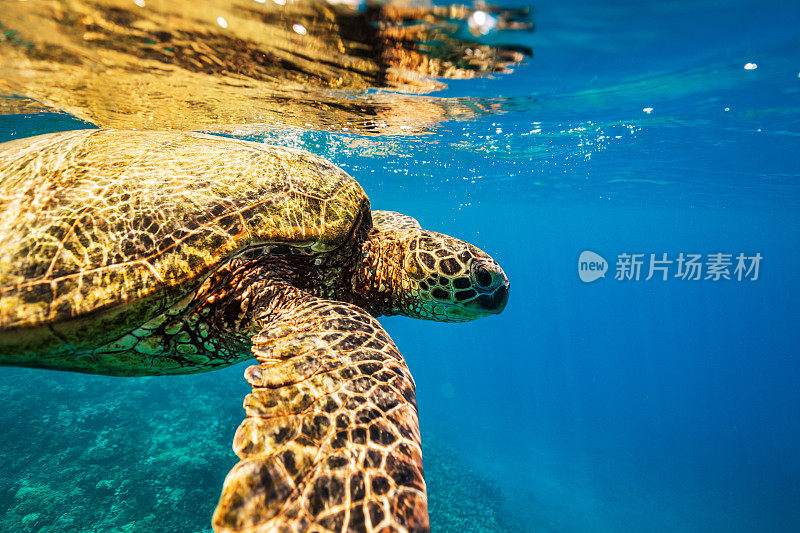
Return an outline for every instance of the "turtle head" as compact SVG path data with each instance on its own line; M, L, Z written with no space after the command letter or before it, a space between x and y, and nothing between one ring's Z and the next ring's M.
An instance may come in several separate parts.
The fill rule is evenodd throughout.
M408 316L439 321L466 321L501 312L505 307L509 292L509 281L500 266L487 254L473 245L446 235L420 229L403 239L403 261L399 273L399 291L394 302L400 313Z
M385 212L374 212L375 226L370 236L370 248L378 252L379 257L365 258L374 265L376 261L382 266L370 270L376 274L379 293L384 295L382 300L391 302L391 308L381 312L438 321L453 322L466 321L502 312L506 304L509 292L509 281L500 266L487 254L473 245L452 237L420 228L414 219L400 215L404 223L386 220Z

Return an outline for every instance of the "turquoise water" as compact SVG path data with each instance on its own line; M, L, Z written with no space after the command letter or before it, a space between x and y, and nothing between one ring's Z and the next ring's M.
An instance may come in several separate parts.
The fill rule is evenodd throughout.
M433 529L440 531L665 532L800 531L800 351L797 344L800 250L800 4L792 1L676 2L647 4L619 1L547 0L535 3L536 31L522 39L536 54L512 75L453 83L438 96L470 98L497 111L471 121L445 122L423 137L369 137L277 128L251 139L307 148L341 165L362 183L376 208L398 210L418 218L422 225L475 243L498 259L512 282L510 301L503 315L465 324L438 324L393 317L381 320L407 359L416 380ZM0 459L0 528L33 531L201 531L206 529L224 476L235 461L230 445L247 391L242 365L203 376L121 379L7 368L0 375ZM668 280L646 279L650 254L676 261L679 254L731 254L730 280L680 280L672 262ZM82 126L61 115L0 118L1 139ZM608 275L588 284L578 278L578 257L588 249L607 259ZM615 280L619 254L645 254L641 280ZM735 279L735 256L762 256L758 279Z

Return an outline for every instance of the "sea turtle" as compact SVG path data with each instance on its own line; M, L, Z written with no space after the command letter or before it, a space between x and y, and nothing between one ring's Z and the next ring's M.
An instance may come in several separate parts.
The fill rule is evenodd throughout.
M16 140L0 145L0 364L125 376L197 373L225 367L255 356L260 364L244 372L254 391L245 399L246 418L236 432L233 447L241 460L227 476L212 522L217 531L427 531L428 523L414 383L402 356L374 316L395 314L440 321L464 321L501 312L507 302L509 282L492 257L464 241L421 229L416 219L393 212L373 211L360 184L330 162L303 151L196 133L78 130Z

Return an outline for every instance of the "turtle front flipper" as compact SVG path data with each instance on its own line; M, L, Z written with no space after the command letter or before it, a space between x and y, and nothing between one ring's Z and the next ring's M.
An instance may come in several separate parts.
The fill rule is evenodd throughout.
M429 530L425 482L423 476L419 430L413 379L398 349L378 322L363 310L350 304L309 298L265 324L263 332L253 338L253 350L261 365L249 367L244 374L254 391L243 402L247 416L236 432L233 448L241 460L228 475L212 522L216 531L406 531L423 532Z

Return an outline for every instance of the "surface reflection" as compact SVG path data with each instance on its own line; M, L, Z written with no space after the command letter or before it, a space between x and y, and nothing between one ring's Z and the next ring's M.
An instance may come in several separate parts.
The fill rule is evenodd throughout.
M422 95L444 87L441 79L458 79L507 72L532 52L524 46L482 44L472 39L476 18L483 22L479 32L491 31L493 43L515 34L503 32L533 29L526 10L506 10L484 5L478 10L461 6L422 6L411 4L303 1L208 0L203 2L146 0L50 1L35 0L26 2L5 2L0 17L0 90L7 95L24 96L102 127L149 129L228 129L233 126L256 128L258 124L297 126L368 133L420 133L439 121L497 112L496 108ZM16 112L23 100L6 98L2 105L3 113Z

